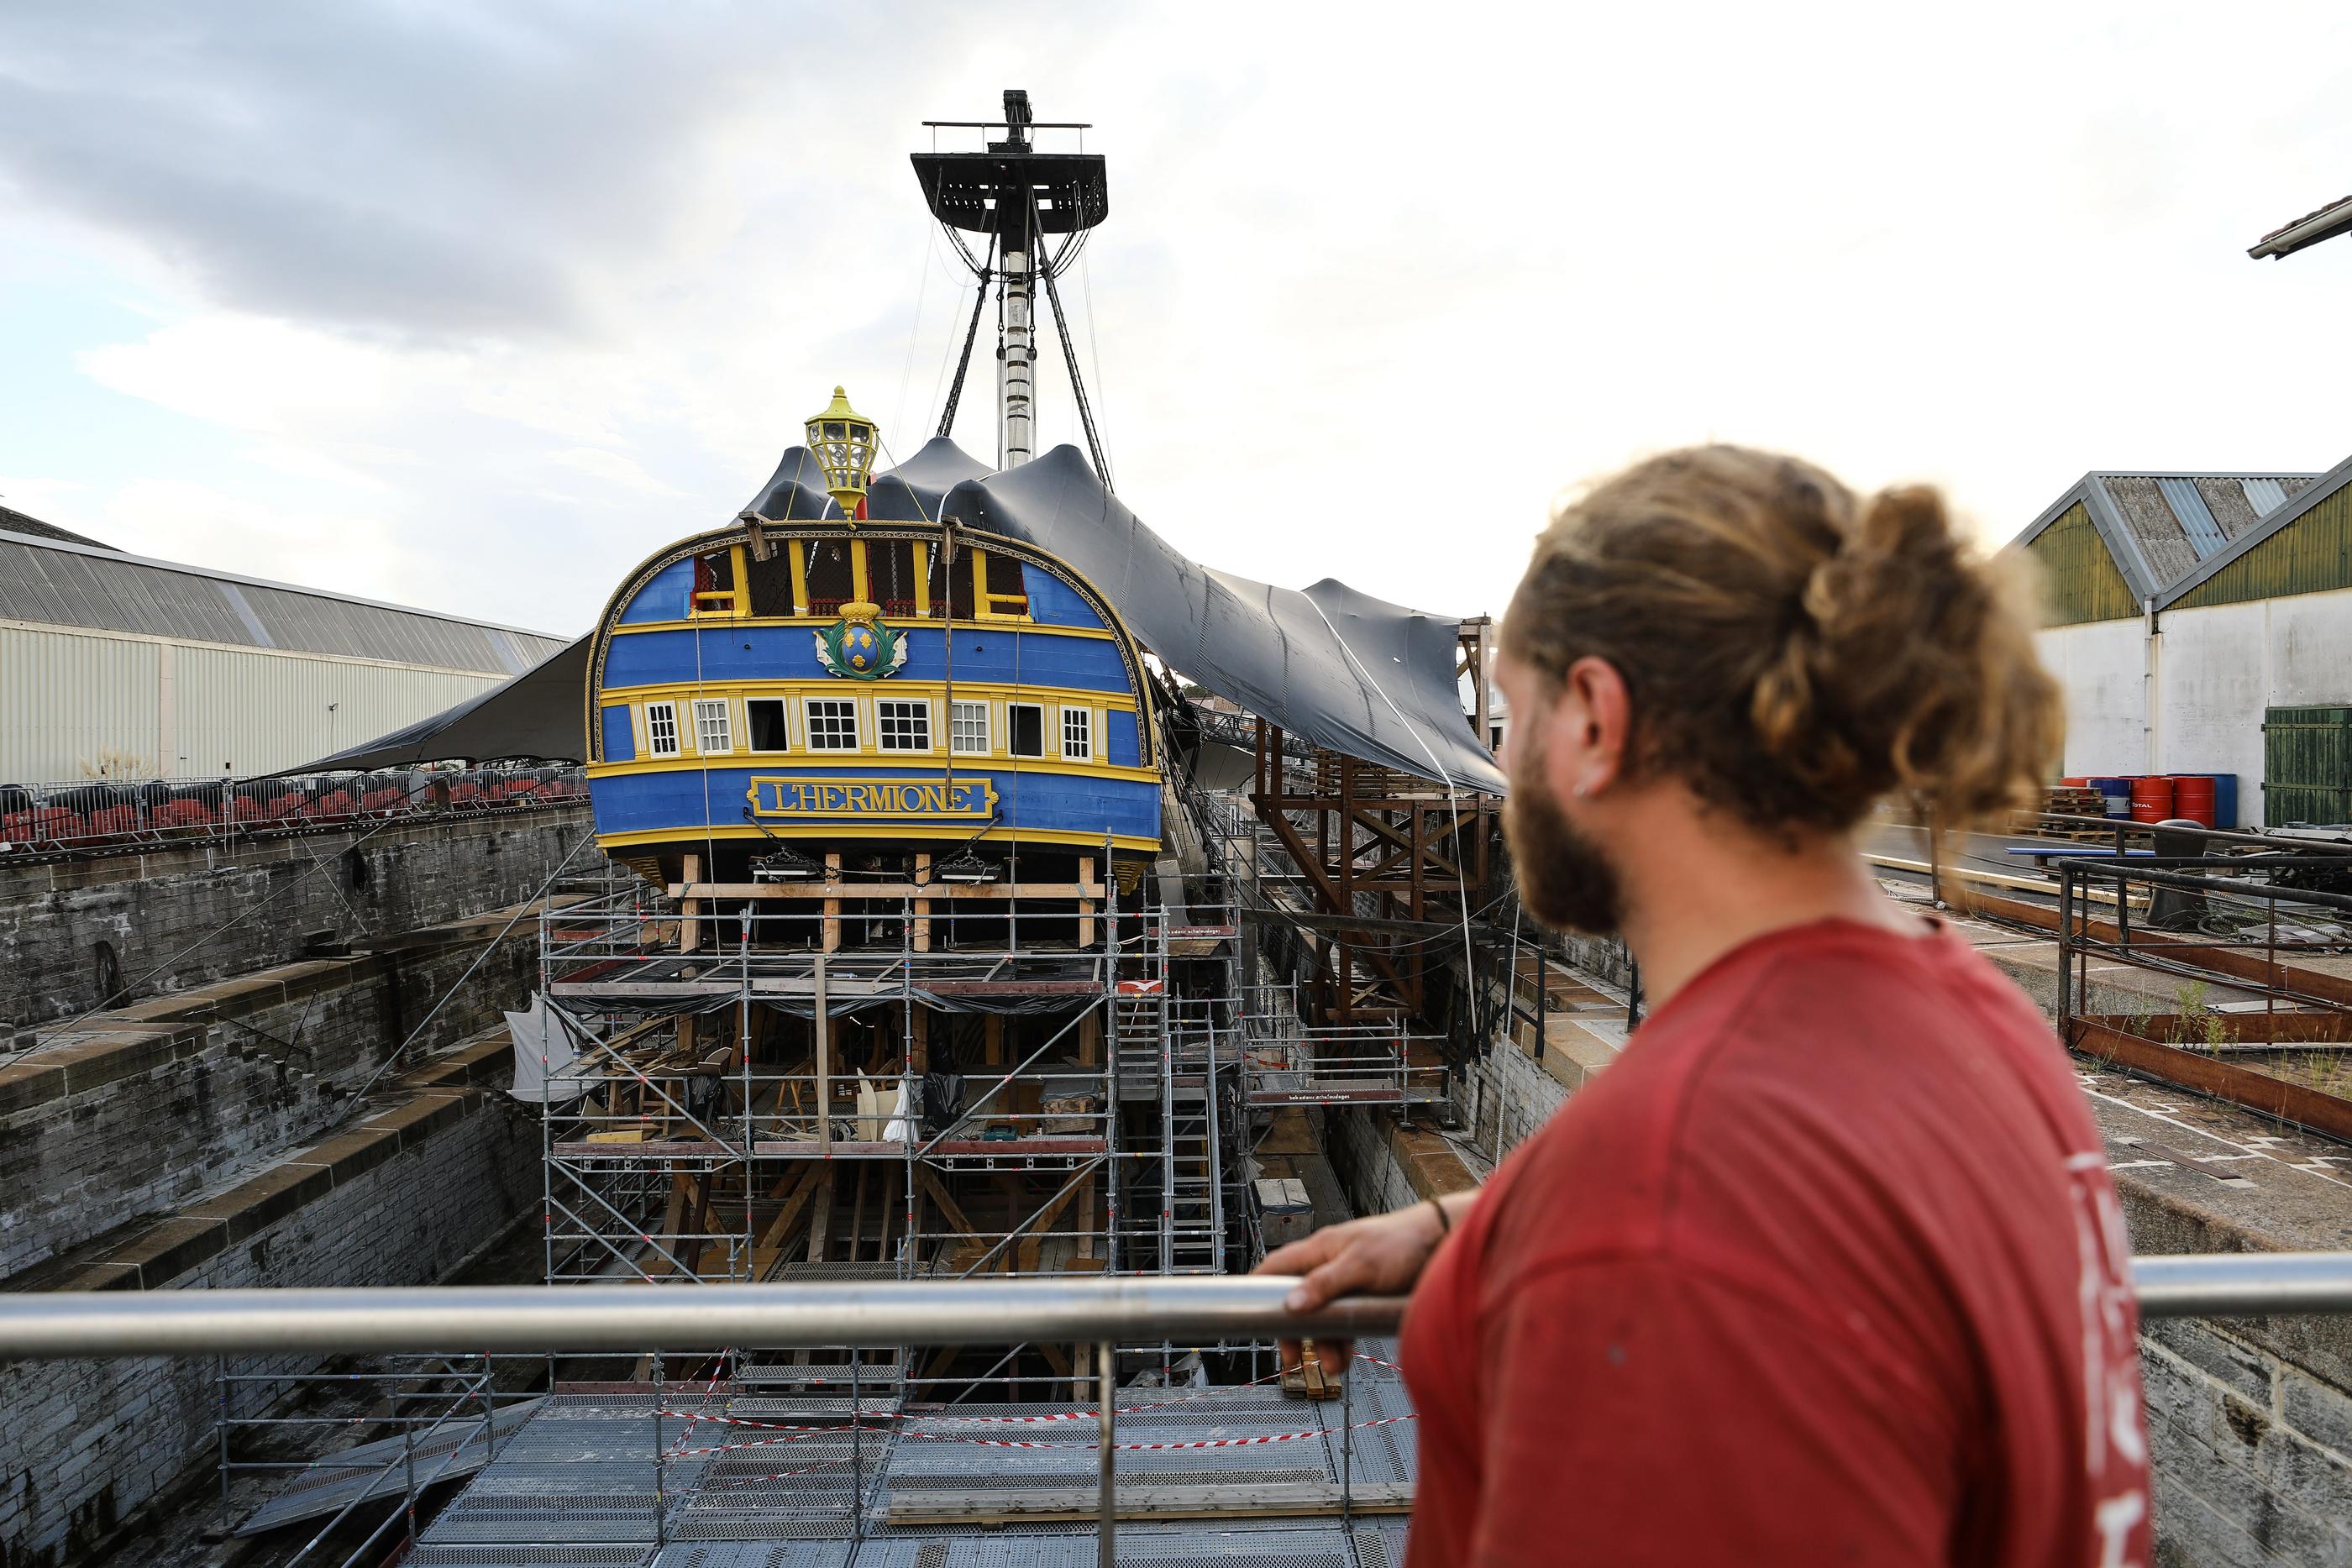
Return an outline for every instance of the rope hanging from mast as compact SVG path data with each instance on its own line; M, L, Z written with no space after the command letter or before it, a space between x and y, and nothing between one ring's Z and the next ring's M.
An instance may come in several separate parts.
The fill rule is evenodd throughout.
M1064 354L1069 382L1081 420L1094 467L1107 490L1117 489L1100 444L1055 282L1056 274L1065 257L1050 257L1038 270L1043 276ZM1063 247L1066 256L1086 235L1083 230ZM1030 197L1033 226L1037 217L1034 190Z
M966 261L971 265L978 279L975 304L952 382L949 391L936 434L940 438L950 435L973 347L993 273L992 267L996 242L992 235L985 263L974 261L958 238L957 245ZM955 239L953 229L948 229L950 237Z

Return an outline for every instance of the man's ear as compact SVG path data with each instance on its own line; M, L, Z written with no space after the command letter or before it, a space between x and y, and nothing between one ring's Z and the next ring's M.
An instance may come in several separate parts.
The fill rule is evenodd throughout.
M1589 655L1573 662L1561 680L1552 718L1550 756L1552 782L1560 795L1580 799L1601 795L1622 779L1631 733L1631 697L1621 674L1608 661Z

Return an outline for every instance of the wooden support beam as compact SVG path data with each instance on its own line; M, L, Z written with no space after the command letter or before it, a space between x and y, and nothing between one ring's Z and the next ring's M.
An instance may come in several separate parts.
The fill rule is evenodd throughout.
M822 1169L811 1224L807 1260L812 1263L823 1262L825 1258L831 1214L835 1201L837 1167L827 1166Z
M671 1188L663 1219L655 1238L657 1244L652 1258L643 1270L647 1277L657 1279L670 1271L687 1206L691 1195L691 1178L685 1173L673 1174Z
M812 1164L787 1176L770 1196L782 1196L789 1186L792 1193L755 1244L750 1273L754 1281L765 1280L781 1259L797 1221L830 1168Z
M916 1170L923 1188L940 1207L943 1216L957 1231L968 1235L975 1231L971 1222L931 1170L926 1166L917 1166Z
M689 897L683 904L683 915L679 923L679 952L693 953L698 949L700 936L699 901ZM683 856L682 870L686 883L690 884L699 880L702 869L702 857L698 853L688 853Z
M821 891L825 894L822 908L822 950L826 953L837 951L840 946L840 899L835 895L841 864L840 852L829 852L824 858L828 875L824 886Z
M821 952L814 961L814 1009L813 1017L817 1128L817 1143L829 1153L832 1138L831 1030L827 998L825 957Z
M848 1235L848 1249L849 1261L858 1261L862 1242L863 1223L866 1199L867 1172L864 1166L858 1166L854 1172L853 1223Z
M1082 898L1079 904L1078 944L1081 947L1091 946L1096 939L1096 905L1092 899ZM1078 879L1081 885L1093 884L1095 881L1096 861L1089 855L1078 860Z
M688 1276L698 1279L705 1238L714 1228L712 1224L711 1187L716 1171L706 1169L696 1177L682 1236L677 1248L682 1268Z
M912 946L914 951L926 954L931 950L932 930L930 920L930 900L919 894L915 899ZM914 885L919 889L929 886L932 858L929 852L918 852L914 862Z
M1318 861L1314 861L1295 826L1277 810L1268 810L1261 804L1259 817L1271 827L1295 862L1300 865L1322 898L1327 912L1352 916L1354 909ZM1398 983L1402 978L1391 963L1376 952L1366 955L1387 980Z

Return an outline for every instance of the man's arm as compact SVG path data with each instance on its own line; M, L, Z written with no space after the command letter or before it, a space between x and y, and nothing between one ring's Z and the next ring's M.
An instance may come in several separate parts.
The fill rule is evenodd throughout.
M1715 1277L1681 1260L1642 1256L1553 1266L1532 1276L1462 1354L1475 1356L1485 1440L1471 1560L1477 1564L1872 1564L1902 1568L1946 1562L1961 1468L1948 1440L1921 1453L1920 1434L1955 1430L1940 1413L1907 1407L1927 1396L1920 1382L1789 1301Z
M1436 1199L1446 1207L1443 1222L1426 1201L1384 1215L1368 1217L1328 1227L1270 1252L1253 1273L1303 1276L1285 1302L1290 1312L1307 1312L1347 1294L1409 1294L1438 1245L1477 1200L1478 1188ZM1323 1364L1342 1374L1352 1344L1341 1341L1318 1343L1318 1363L1327 1350L1334 1359ZM1297 1340L1280 1341L1280 1362L1286 1370L1297 1370L1301 1355Z

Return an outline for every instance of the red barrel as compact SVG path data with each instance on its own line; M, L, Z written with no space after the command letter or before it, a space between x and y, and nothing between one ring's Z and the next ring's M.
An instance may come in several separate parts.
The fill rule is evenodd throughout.
M2216 787L2213 776L2185 775L2172 777L2174 815L2210 828L2215 826Z
M2132 779L2131 814L2133 821L2143 822L2158 822L2174 817L2174 781L2169 776L2144 776Z
M2077 789L2088 788L2090 780L2086 775L2082 777L2063 777L2059 781L2061 788Z

